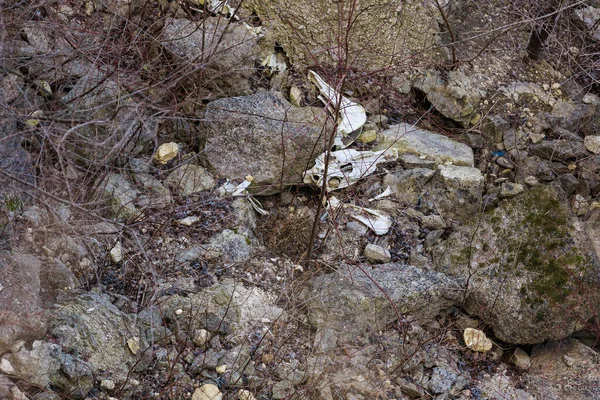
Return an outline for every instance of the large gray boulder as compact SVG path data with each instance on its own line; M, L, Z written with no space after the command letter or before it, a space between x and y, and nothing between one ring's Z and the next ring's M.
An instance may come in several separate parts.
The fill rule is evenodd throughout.
M205 119L207 138L205 155L219 177L239 181L243 180L246 175L252 175L255 179L250 189L257 194L272 194L281 191L284 186L302 183L303 172L312 166L315 158L324 151L325 137L331 133L328 122L328 116L322 108L308 107L299 108L292 105L279 93L263 91L249 96L220 99L208 104Z
M77 81L71 90L62 99L68 108L62 112L65 119L73 119L77 121L85 121L70 128L67 133L61 133L61 145L65 145L69 158L83 165L96 168L103 167L119 162L125 162L128 157L138 155L151 147L157 132L156 120L149 117L144 107L134 101L131 95L116 81L103 72L93 69Z
M391 147L396 148L400 155L405 154L410 154L422 157L422 158L443 163L451 163L458 166L463 166L474 167L474 154L472 149L465 144L451 139L446 136L425 130L410 124L404 123L391 126L386 130L381 132L378 138L381 143L374 149L381 150Z
M85 360L94 371L106 371L112 374L112 379L119 383L124 383L129 373L136 369L142 369L150 354L146 350L147 346L143 340L141 332L134 322L133 318L121 311L110 302L110 298L106 295L89 292L80 295L57 306L52 315L50 333L61 347L64 352Z
M277 0L271 1L254 0L242 3L244 8L249 9L257 15L268 30L263 41L270 45L279 44L296 68L301 69L314 65L338 65L345 62L353 68L364 72L389 70L409 59L415 61L434 62L445 57L438 45L439 30L437 12L432 4L420 2L404 2L400 4L372 0L334 5L330 2L323 0L301 3L290 0ZM340 30L339 22L345 20L352 18L351 29ZM342 49L339 45L340 42L346 43Z
M31 340L39 338L46 332L46 317L40 299L41 286L40 279L42 264L38 259L30 255L19 254L21 255L3 255L0 260L0 355L8 350L17 340Z
M461 71L456 70L449 72L447 78L442 77L441 73L437 71L431 71L427 73L425 77L416 81L414 87L424 93L427 99L437 111L446 117L451 119L466 127L478 122L481 117L477 112L480 100L485 93L479 89L476 81L468 77Z
M160 43L184 63L193 67L197 72L191 76L198 76L201 80L200 94L208 98L246 95L252 92L249 79L255 70L254 66L258 52L257 37L241 23L232 23L223 17L211 17L197 21L185 19L168 19L159 38Z
M357 335L367 332L376 332L387 329L394 321L403 320L425 323L432 320L441 310L460 302L464 287L455 279L436 272L398 263L381 264L374 269L369 266L360 267L344 264L334 273L318 276L310 280L306 289L300 295L306 307L310 326L318 331L325 329L335 331L340 341L350 340Z
M479 316L494 332L498 338L508 343L529 344L542 342L548 339L560 339L581 328L584 322L599 311L599 298L596 288L599 267L580 222L572 216L567 202L555 187L539 185L516 197L499 201L499 206L493 212L480 215L451 234L449 238L433 248L432 254L436 270L467 282L465 289L468 293L464 307L469 313Z

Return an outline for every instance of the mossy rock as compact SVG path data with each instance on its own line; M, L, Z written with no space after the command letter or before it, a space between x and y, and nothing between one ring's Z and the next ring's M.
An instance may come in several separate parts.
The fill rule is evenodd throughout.
M509 343L538 343L548 339L560 339L581 328L582 323L598 312L599 300L596 293L598 266L578 221L571 214L566 201L558 190L551 186L538 186L517 197L501 201L498 208L466 225L433 250L436 269L447 274L468 279L465 307L468 312L478 316L493 329L498 338Z

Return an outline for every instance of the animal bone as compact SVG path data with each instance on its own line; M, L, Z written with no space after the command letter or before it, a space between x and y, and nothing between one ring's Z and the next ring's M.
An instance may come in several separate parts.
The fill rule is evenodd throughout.
M326 190L335 190L347 187L355 183L360 179L364 178L374 173L379 163L397 160L398 154L397 149L391 148L389 149L375 152L369 151L359 151L352 149L347 149L331 152L328 168ZM325 159L328 153L326 152L317 157L315 161L315 166L304 173L304 183L311 184L323 187L323 183L325 168Z
M361 128L365 123L367 119L365 109L360 105L344 97L322 79L318 74L313 71L309 71L309 78L318 88L321 94L318 97L332 114L335 110L336 106L340 101L339 108L339 114L336 135L333 148L338 149L343 149L353 142L353 140L347 143L343 143L341 139L345 138L353 132Z

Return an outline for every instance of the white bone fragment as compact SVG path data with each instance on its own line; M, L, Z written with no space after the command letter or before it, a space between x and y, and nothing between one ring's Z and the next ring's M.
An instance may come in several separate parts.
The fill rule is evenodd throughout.
M246 190L250 185L254 179L252 176L248 175L243 182L236 186L228 180L223 185L219 190L219 192L222 197L230 195L234 197L241 197L246 196L247 192Z
M318 88L321 94L319 98L325 105L332 114L339 102L339 111L338 124L334 144L337 149L342 149L348 146L352 142L344 144L341 140L353 132L359 129L365 124L367 119L365 109L360 105L343 96L337 91L325 82L318 74L313 71L309 71L309 78Z
M327 173L327 182L326 187L327 191L345 188L374 173L379 163L387 162L396 160L398 156L397 150L393 148L376 152L368 151L359 151L352 149L347 149L331 152ZM317 157L315 161L315 166L304 173L304 183L316 185L322 188L325 172L325 159L328 153L326 152Z
M355 206L352 207L362 211L367 214L367 216L361 215L353 215L352 217L366 225L370 229L378 236L382 235L387 234L392 224L392 220L386 215L376 210L372 209Z
M265 58L261 63L261 66L268 68L271 72L272 73L279 72L283 72L287 70L287 66L285 62L279 62L277 59L277 55L275 54L271 54Z
M392 193L390 186L387 186L387 187L384 192L368 200L370 202L384 198L390 196Z

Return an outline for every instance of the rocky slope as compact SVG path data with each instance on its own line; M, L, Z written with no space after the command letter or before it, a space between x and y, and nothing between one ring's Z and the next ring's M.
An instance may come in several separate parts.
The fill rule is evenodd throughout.
M332 5L317 2L308 9L286 1L252 2L111 0L106 2L19 4L0 11L0 125L2 246L0 253L0 399L27 399L395 399L598 398L600 220L600 99L586 55L597 46L600 5L591 2L563 9L541 60L524 59L527 41L510 5L463 1L448 4L415 1ZM367 112L367 120L346 153L336 153L337 173L324 195L303 174L327 148L337 127L339 104L322 104L306 73L310 68ZM554 41L559 32L570 39L568 50ZM315 227L312 254L306 248ZM578 64L563 62L578 53Z

